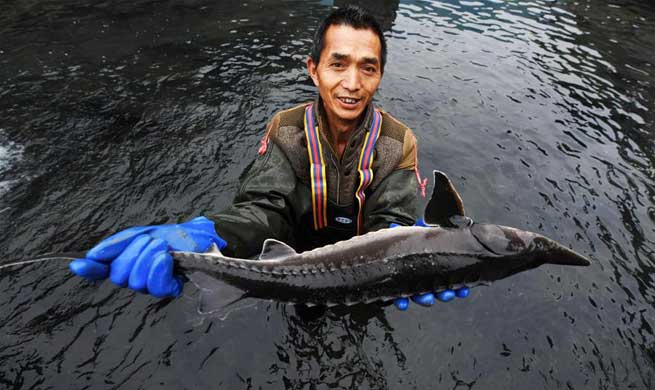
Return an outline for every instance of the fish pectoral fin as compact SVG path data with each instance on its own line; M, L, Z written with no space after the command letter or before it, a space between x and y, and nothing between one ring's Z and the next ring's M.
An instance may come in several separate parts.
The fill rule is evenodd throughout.
M452 217L456 216L465 217L465 212L463 203L459 194L446 174L435 169L433 172L435 182L432 196L425 209L424 214L424 221L429 224L438 225L445 227L461 227L451 221Z
M291 256L298 254L295 250L288 245L280 241L273 239L268 239L264 242L261 254L259 256L259 260L273 260Z
M199 314L213 314L219 312L227 312L229 313L231 306L247 297L247 292L246 292L223 281L208 275L201 272L195 272L188 275L189 279L199 289L198 310Z

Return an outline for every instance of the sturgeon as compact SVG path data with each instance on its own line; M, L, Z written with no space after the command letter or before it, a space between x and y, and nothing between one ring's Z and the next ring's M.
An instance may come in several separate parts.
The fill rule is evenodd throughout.
M212 312L249 297L292 303L327 306L385 301L431 291L489 283L546 264L581 266L591 265L589 259L540 234L505 226L472 222L465 214L461 198L446 175L439 171L434 171L435 186L423 216L428 227L403 226L375 231L330 245L299 253L285 243L272 239L265 240L259 259L245 259L225 256L215 246L207 253L172 252L176 272L187 274L201 292L200 312ZM70 260L81 256L58 256L23 262L17 264L57 259Z
M310 305L346 305L384 301L447 288L485 284L546 264L586 266L591 264L587 258L540 234L500 225L475 223L464 215L464 207L461 198L444 172L434 171L435 184L432 196L424 212L424 217L427 227L406 226L379 230L336 243L300 253L284 243L273 239L267 239L257 260L226 257L215 246L209 253L172 252L177 267L192 275L191 279L207 296L201 300L216 307L225 305L228 299L257 298Z

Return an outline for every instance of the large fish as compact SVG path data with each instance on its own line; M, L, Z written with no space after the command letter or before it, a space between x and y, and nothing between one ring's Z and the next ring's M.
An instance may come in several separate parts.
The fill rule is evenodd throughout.
M445 173L434 171L435 185L431 199L426 208L424 218L429 227L399 227L372 232L330 245L300 253L280 241L270 239L265 241L259 260L251 260L226 257L215 248L209 253L174 252L173 256L178 268L212 277L191 278L205 293L214 293L212 307L220 306L221 297L239 298L250 297L313 305L331 305L390 300L395 298L460 286L487 283L545 264L587 266L591 263L587 258L539 234L499 225L474 223L464 215L464 208L460 197ZM224 282L227 286L216 285L205 288L212 280Z
M540 234L499 225L475 223L465 216L461 198L446 175L434 170L435 188L423 216L429 227L399 227L380 230L312 250L300 253L280 241L269 239L265 241L261 254L257 260L226 257L215 247L207 253L172 252L176 269L188 275L204 295L201 311L213 311L245 298L259 298L287 302L327 306L381 301L464 285L470 286L495 281L544 264L587 266L591 263L587 258Z

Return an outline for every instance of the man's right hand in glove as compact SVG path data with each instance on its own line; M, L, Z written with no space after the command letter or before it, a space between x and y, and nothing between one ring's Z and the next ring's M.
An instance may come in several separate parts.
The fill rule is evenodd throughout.
M177 297L182 292L182 278L173 274L173 259L168 251L207 252L213 243L223 250L227 243L216 233L213 222L204 217L198 217L186 223L135 227L124 230L105 239L88 251L85 258L75 260L68 265L74 274L92 280L100 280L109 277L112 282L119 286L150 294L156 297Z

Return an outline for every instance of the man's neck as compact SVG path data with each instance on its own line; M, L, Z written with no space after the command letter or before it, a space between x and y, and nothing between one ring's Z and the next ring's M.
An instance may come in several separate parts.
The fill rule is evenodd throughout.
M324 110L326 112L327 132L328 138L332 144L333 149L339 159L341 159L351 135L356 129L365 115L366 111L363 112L361 117L351 121L346 121L336 118L329 114Z

